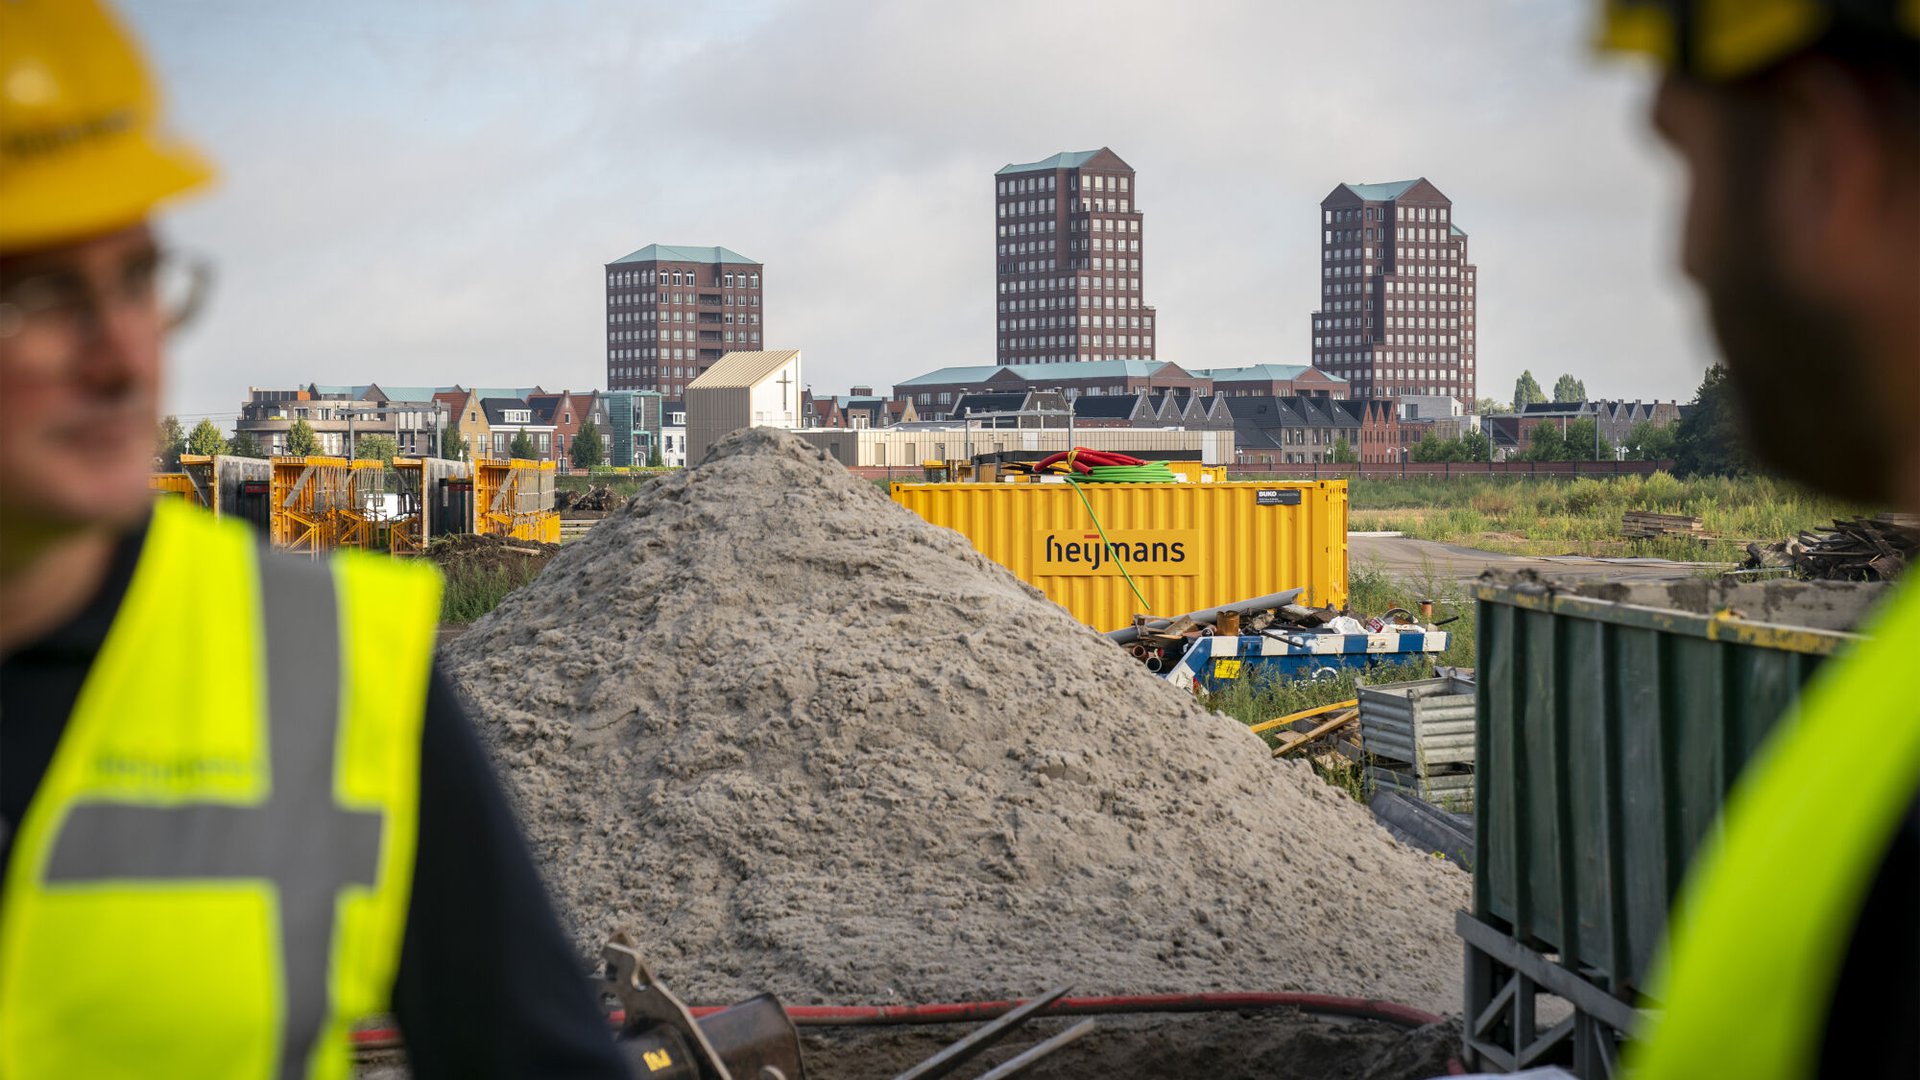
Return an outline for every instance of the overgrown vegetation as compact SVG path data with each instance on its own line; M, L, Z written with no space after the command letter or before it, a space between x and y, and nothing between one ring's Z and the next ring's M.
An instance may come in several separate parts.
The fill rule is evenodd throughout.
M538 575L544 564L529 561L518 566L507 564L462 569L442 567L446 577L441 621L451 623L469 623L492 611L507 594L525 585Z
M555 477L556 489L561 489L585 492L593 488L605 486L624 496L632 496L669 470L596 468L586 471L577 471Z
M1739 561L1747 541L1779 539L1826 525L1833 517L1856 514L1857 507L1764 475L1677 477L1660 471L1650 475L1566 478L1481 476L1442 478L1358 478L1349 482L1350 528L1359 531L1395 530L1414 537L1513 553L1661 557L1689 561ZM1621 517L1630 510L1699 516L1708 540L1632 540L1621 537Z

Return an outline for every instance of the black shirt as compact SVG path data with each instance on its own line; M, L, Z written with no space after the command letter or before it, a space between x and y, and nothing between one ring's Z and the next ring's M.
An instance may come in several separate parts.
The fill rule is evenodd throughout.
M423 728L416 868L392 1003L416 1078L492 1077L629 1078L583 971L558 925L511 812L451 684L436 670L429 685ZM0 660L0 868L11 855L11 838L48 766L87 674L131 582L145 533L144 527L117 544L107 579L82 611L66 624Z

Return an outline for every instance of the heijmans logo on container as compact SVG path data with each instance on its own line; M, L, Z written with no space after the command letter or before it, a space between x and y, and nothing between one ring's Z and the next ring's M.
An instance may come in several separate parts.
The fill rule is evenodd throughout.
M1201 572L1198 563L1198 535L1192 531L1108 531L1103 539L1099 531L1037 532L1037 547L1034 571L1037 575L1121 575L1121 566L1132 576L1196 576Z

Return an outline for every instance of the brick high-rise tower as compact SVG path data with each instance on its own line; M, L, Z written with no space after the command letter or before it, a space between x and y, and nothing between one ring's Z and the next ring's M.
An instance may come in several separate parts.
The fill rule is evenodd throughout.
M1142 219L1134 170L1108 148L1093 151L1060 153L1038 162L1006 165L996 173L997 362L1001 364L1140 359L1154 359L1155 309L1142 303Z
M724 247L679 247L653 244L606 265L607 381L608 390L653 390L678 400L687 384L729 351L763 351L763 265Z
M1312 364L1348 380L1354 398L1441 395L1454 397L1472 411L1477 399L1475 266L1468 261L1467 234L1453 221L1452 202L1425 178L1384 184L1342 184L1322 201L1322 304L1312 316Z

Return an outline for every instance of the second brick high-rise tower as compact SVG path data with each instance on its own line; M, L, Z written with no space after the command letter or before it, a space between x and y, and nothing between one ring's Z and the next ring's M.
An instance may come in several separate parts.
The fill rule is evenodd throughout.
M1477 399L1476 267L1468 261L1468 236L1453 220L1452 201L1424 178L1383 184L1342 184L1322 201L1322 303L1312 317L1312 364L1348 381L1355 398L1389 398L1418 395L1451 396L1472 410Z
M1060 153L1036 162L1006 165L996 173L996 358L999 365L1155 358L1155 309L1142 301L1143 233L1135 171L1108 148L1093 151Z

